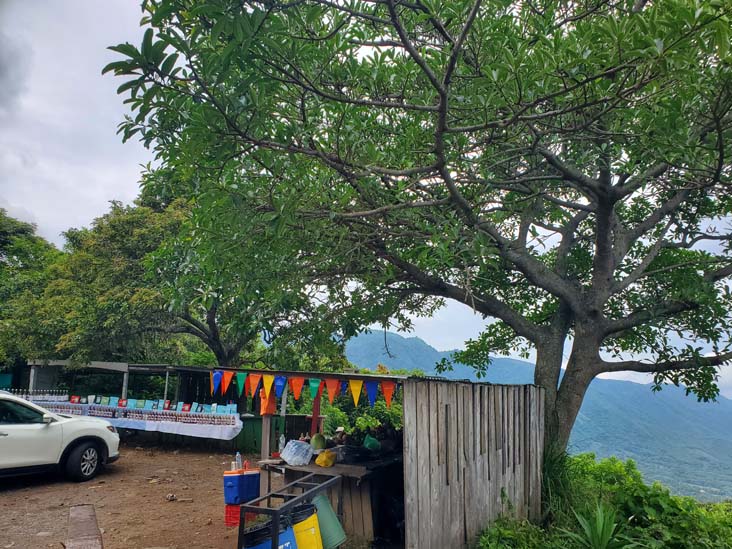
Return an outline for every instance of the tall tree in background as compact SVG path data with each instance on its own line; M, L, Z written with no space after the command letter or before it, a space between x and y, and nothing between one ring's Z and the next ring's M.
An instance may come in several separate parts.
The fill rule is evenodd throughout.
M0 366L4 364L9 366L19 363L27 356L22 339L17 336L31 324L37 322L36 318L27 316L25 306L39 294L48 281L48 266L58 259L60 252L53 246L35 233L36 229L33 225L19 221L7 215L6 210L0 209Z
M120 87L134 113L120 127L126 140L138 135L156 154L163 169L202 175L208 183L192 191L209 197L203 225L216 237L216 252L236 266L235 248L255 221L285 243L277 249L322 289L329 305L354 325L430 307L444 298L460 301L493 321L459 358L484 368L490 353L535 348L537 356L535 382L545 388L548 442L565 447L588 385L601 372L633 371L653 373L657 384L682 383L704 400L715 397L717 367L729 360L732 259L726 221L731 211L730 178L732 85L729 2L658 1L518 2L507 0L398 1L380 0L276 2L153 0L144 2L146 34L139 48L126 43L111 48L125 57L105 68L127 79ZM560 376L567 342L572 342L564 375Z
M226 269L226 265L200 250L195 232L188 229L188 221L194 208L181 198L159 202L155 208L143 205L125 206L113 202L109 213L95 220L90 229L73 229L67 232L67 254L54 267L54 273L42 299L50 322L63 316L66 327L54 349L81 361L93 359L150 360L150 345L177 333L197 338L208 348L219 366L234 366L240 364L242 352L259 346L262 331L270 328L274 322L273 308L282 304L273 291L267 294L275 280L272 276L254 280L252 268L227 275L228 287L218 285L206 277L206 272L214 273ZM267 307L261 303L260 294L267 297ZM246 249L238 248L238 254L246 255Z

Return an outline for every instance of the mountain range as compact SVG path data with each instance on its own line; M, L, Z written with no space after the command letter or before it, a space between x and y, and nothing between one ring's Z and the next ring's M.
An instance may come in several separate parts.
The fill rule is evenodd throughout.
M647 482L658 481L669 487L674 493L693 496L701 500L716 501L732 497L732 400L720 396L715 403L699 403L694 396L686 396L684 389L671 386L655 393L651 391L651 386L628 381L597 379L590 386L573 431L570 443L571 453L592 452L599 457L617 456L622 459L634 459ZM347 343L346 354L349 361L361 368L374 369L379 362L391 369L421 370L430 375L439 375L447 378L476 380L475 371L470 367L456 362L451 371L436 374L435 365L444 358L451 358L453 351L438 351L417 337L406 337L390 332L373 332L360 335ZM500 384L517 384L532 383L534 365L528 362L508 358L494 357L483 381Z

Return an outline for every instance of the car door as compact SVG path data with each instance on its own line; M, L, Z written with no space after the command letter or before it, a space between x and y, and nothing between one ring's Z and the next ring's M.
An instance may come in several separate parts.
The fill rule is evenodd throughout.
M38 466L56 463L59 455L62 441L62 426L59 422L54 420L50 423L43 423L43 412L13 400L0 398L0 469L34 466Z

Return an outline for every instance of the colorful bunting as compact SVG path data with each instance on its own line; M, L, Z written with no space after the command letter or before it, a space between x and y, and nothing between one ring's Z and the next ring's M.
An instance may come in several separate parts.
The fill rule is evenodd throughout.
M293 376L213 370L209 372L210 378L210 393L214 396L221 388L221 394L225 394L234 380L239 396L253 396L257 394L257 390L261 389L264 397L269 401L270 395L281 400L288 384L296 400L300 399L306 379L302 376ZM378 396L378 386L380 382L387 407L391 407L394 394L397 388L397 383L391 380L373 380L365 381L356 379L344 380L333 378L308 378L308 385L311 397L315 399L322 395L323 390L327 390L328 400L332 404L337 396L350 391L354 404L358 406L361 393L365 390L370 406L374 406Z
M217 393L222 379L222 372L217 370L214 370L212 376L212 389L213 387L212 394L213 394Z
M388 409L391 405L392 398L396 385L395 381L386 380L381 381L381 387L385 398Z
M241 397L243 391L245 387L247 374L238 372L237 374L236 372L236 383L239 397Z
M349 385L355 406L358 406L358 404L363 385L363 380L349 379Z
M249 387L251 396L254 397L259 386L261 378L262 378L262 374L250 373L248 376Z
M290 377L289 380L290 388L292 389L295 400L299 400L300 398L305 379L302 377Z
M319 378L311 378L308 380L310 392L312 398L315 399L318 394L318 391L320 387L321 381Z
M325 385L327 390L329 402L332 404L334 400L335 396L337 396L339 392L340 388L340 380L331 378L325 378Z
M266 398L269 398L272 386L274 382L275 376L270 374L265 374L262 376L263 382L263 386Z
M222 395L226 393L234 376L234 372L230 371L222 371L222 389L221 391Z
M287 383L287 378L283 376L276 376L274 380L275 394L277 398L281 398L282 394Z
M365 386L368 399L371 407L374 407L376 401L378 389L378 381L370 381L365 381Z

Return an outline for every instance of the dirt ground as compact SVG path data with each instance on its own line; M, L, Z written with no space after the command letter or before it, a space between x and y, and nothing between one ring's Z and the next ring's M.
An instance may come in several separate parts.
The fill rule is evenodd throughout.
M222 474L230 465L233 455L190 450L179 450L122 446L120 459L96 478L86 483L72 483L57 475L30 476L13 479L0 479L0 549L21 549L62 548L66 536L69 507L78 504L93 504L103 536L105 549L232 549L236 547L237 529L225 527ZM177 501L170 502L165 497L175 493Z

